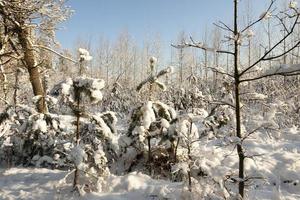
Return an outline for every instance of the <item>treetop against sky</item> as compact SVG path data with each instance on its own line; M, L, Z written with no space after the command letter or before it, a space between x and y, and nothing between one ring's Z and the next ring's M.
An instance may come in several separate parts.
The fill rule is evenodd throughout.
M141 45L146 38L153 38L153 35L159 35L162 43L162 48L168 48L171 42L176 41L179 32L184 31L188 35L197 35L201 40L206 28L214 28L213 23L221 20L228 24L232 24L233 0L138 0L91 0L87 1L79 0L71 0L68 3L75 12L71 18L65 24L61 25L62 29L57 34L59 40L63 47L70 49L79 37L85 40L90 40L94 43L102 36L111 40L115 40L122 31L127 30L136 42ZM269 4L269 0L251 0L250 3L246 0L241 0L241 9L240 14L245 16L247 7L250 7L250 14L253 18L258 16Z

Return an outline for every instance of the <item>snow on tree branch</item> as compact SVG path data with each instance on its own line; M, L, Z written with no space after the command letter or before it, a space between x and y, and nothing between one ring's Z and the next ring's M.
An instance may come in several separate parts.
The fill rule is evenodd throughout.
M79 50L80 60L84 61L88 61L92 60L93 57L91 56L90 55L89 51L85 49L81 48L80 49L79 47L78 52Z
M201 49L205 51L209 51L214 52L228 54L233 55L233 52L228 51L214 48L209 47L206 45L200 42L195 42L191 36L190 38L191 42L189 43L185 42L185 41L181 44L176 44L178 45L172 44L171 46L175 48L181 49L183 48L192 47Z
M155 75L151 75L146 79L139 84L136 89L138 91L140 91L143 86L148 83L152 84L154 83L158 83L162 89L166 88L165 87L159 84L161 84L161 82L157 82L157 79L164 75L169 74L173 72L173 67L169 67L167 68L163 70L162 70Z
M249 81L258 80L267 77L274 76L278 75L285 76L299 75L300 73L300 64L280 64L282 65L273 66L268 69L263 73L260 75L256 77L243 79L239 82L245 82Z

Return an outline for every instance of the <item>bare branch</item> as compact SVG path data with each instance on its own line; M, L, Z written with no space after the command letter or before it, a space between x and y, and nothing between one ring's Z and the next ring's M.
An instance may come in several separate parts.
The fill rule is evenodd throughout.
M257 131L262 128L265 128L262 126L258 126L260 127L256 128L250 132L241 139L242 142L246 139Z
M265 16L264 16L262 17L261 17L255 21L251 23L242 30L241 33L245 32L245 31L259 22L264 19ZM275 1L276 0L271 0L270 4L268 8L265 13L265 15L270 11Z
M27 65L22 58L24 57L21 55L16 47L16 46L12 40L13 39L9 38L9 43L12 48L17 55L19 56L22 63L26 68ZM18 58L17 56L16 59Z
M5 61L0 63L0 65L4 65L8 63L13 59L11 58L9 58L9 59Z
M268 74L265 74L257 77L244 79L240 80L240 82L246 82L253 81L268 77L275 76L292 76L299 75L300 73L300 69L296 69L288 72L282 72L280 71Z
M229 31L233 33L233 30L227 25L221 21L219 21L219 22L221 25L218 24L216 23L213 23L214 25L223 30L222 30ZM223 26L220 26L223 25Z
M281 57L286 54L290 52L294 49L300 45L300 41L298 41L295 45L288 50L278 55L274 56L272 56L265 58L261 59L264 61L271 60Z
M204 43L199 42L195 42L192 37L190 37L191 43L187 43L185 42L182 44L176 45L172 44L171 46L175 48L181 49L182 48L192 47L201 49L205 51L209 51L218 53L222 53L227 54L234 55L234 53L229 51L217 49L208 47L203 44Z
M65 56L50 48L42 45L33 45L33 47L35 47L43 49L51 52L63 58L72 62L76 64L77 63L79 62L77 61L76 61L73 59Z
M226 75L230 77L234 78L234 76L226 72L220 71L219 69L212 67L203 67L209 69L210 69L214 72L224 75Z
M297 15L297 16L290 30L291 31L288 31L286 35L280 40L272 47L264 53L264 55L258 59L258 60L248 67L242 71L239 75L240 76L241 76L256 65L262 61L264 61L269 54L285 40L292 34L295 28L297 23L298 23L299 17L299 15ZM288 53L289 52L284 52L280 55L284 55ZM269 60L273 59L271 58L272 59L267 59Z
M235 105L232 104L228 102L222 101L212 101L209 103L219 105L225 105L229 106L233 108L235 108Z
M288 32L288 29L283 20L283 18L278 17L280 16L275 15L275 18L279 20L281 25L282 25L285 31Z
M265 153L263 154L255 154L249 155L245 155L245 158L254 159L254 157L257 157L265 155Z
M9 102L1 97L0 96L0 100L4 102L5 104L10 105L11 105Z

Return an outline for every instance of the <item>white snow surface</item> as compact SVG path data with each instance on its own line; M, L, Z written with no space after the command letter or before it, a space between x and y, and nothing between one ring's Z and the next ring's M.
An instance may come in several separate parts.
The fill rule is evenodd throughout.
M102 192L85 193L82 197L78 197L76 194L72 193L72 183L73 173L65 179L63 178L70 172L56 170L37 168L13 168L9 169L0 169L0 199L41 199L45 200L56 199L84 199L115 200L124 199L138 200L161 199L165 198L175 200L186 199L184 188L185 184L181 182L174 182L163 180L155 180L144 174L135 172L122 176L109 175L102 183ZM246 155L250 157L254 155L253 159L246 159L246 163L245 168L247 175L259 178L253 180L252 184L246 187L246 199L269 200L276 199L295 200L300 199L300 164L299 160L300 146L299 128L295 126L283 130L281 139L276 139L271 135L268 137L265 132L259 132L254 136L245 141ZM195 149L200 158L193 164L199 166L217 181L221 181L226 173L236 172L237 165L236 154L232 150L232 146L218 148L219 139L212 140L201 140ZM185 163L174 166L174 171L181 170L185 173L187 169ZM215 186L206 185L212 190ZM231 186L236 189L236 184ZM134 153L128 151L129 155Z
M144 174L135 172L122 176L118 176L110 175L103 185L103 192L99 193L94 192L90 193L85 193L81 197L77 194L72 192L72 182L73 174L66 171L54 170L39 168L12 168L10 169L2 169L0 172L0 199L6 199L10 200L15 199L23 199L34 200L38 199L49 200L57 199L88 200L125 200L129 199L133 200L164 199L181 199L182 183L173 183L161 180L155 180Z
M127 199L136 200L163 199L165 198L173 200L185 199L184 184L181 182L172 182L164 180L155 180L144 174L135 172L122 176L109 175L102 183L102 192L85 193L81 198L71 192L73 175L72 173L64 181L64 177L70 172L65 171L37 168L12 168L10 169L0 169L0 199L41 199L45 200L56 199L81 199L118 200ZM300 199L300 164L299 160L300 146L300 139L298 127L292 127L283 131L281 140L270 137L266 137L266 133L260 132L254 137L245 141L246 155L249 156L261 155L250 159L246 159L246 172L249 176L262 177L254 181L250 186L246 188L247 199L271 200L276 199L295 200ZM226 172L235 172L237 165L236 156L231 147L217 148L218 139L209 141L201 141L196 150L200 156L198 161L193 164L201 166L203 170L217 181L221 181ZM184 174L187 169L186 164L182 163L174 167L173 171L182 170ZM237 187L233 184L233 188Z
M124 199L137 200L170 199L172 200L189 199L193 200L198 198L186 198L185 183L179 182L178 183L160 179L156 180L142 173L135 172L122 176L110 175L101 182L102 192L86 192L81 198L72 192L72 185L73 173L65 171L37 168L18 168L0 169L0 199L10 200L19 199L86 199L113 200ZM276 133L275 129L269 132L260 129L244 141L245 153L248 157L245 161L245 172L248 177L257 177L252 180L250 185L246 187L246 199L269 200L277 199L294 200L300 199L300 162L299 158L300 150L300 129L296 125L280 130L280 137L276 137ZM195 168L199 166L208 176L213 177L215 181L221 185L225 175L232 174L236 178L238 165L236 151L232 145L226 146L221 143L240 143L240 139L234 136L226 137L226 142L221 138L213 138L208 136L203 138L198 142L196 142L192 150L193 155L197 155L197 159L192 163ZM275 124L274 119L278 105L272 103L267 113L259 119L255 114L252 118L256 119L256 127L268 122ZM207 111L199 109L194 115L187 115L193 122L192 132L198 139L197 130L201 133L202 127L194 121L205 118L208 114ZM74 161L79 166L86 156L79 147L73 148L72 143L65 143L65 148L72 150L71 154L76 155ZM134 147L129 147L124 158L124 168L127 168L135 157L137 153ZM60 127L67 132L73 130L69 121L75 117L68 116L64 116L61 121ZM191 122L185 119L181 119L177 128L180 130L180 134L187 134ZM206 184L204 182L197 185L193 183L193 187L197 187L204 193L208 193L217 187L213 184ZM183 161L173 168L174 171L180 171L184 174L189 170ZM34 157L38 162L51 161L52 158L43 156L44 157ZM151 107L151 103L145 105L143 112L149 112ZM103 125L104 133L110 138L109 134L111 134L107 127ZM178 156L187 155L181 147L178 151ZM236 193L237 186L234 183L228 186ZM140 130L134 130L137 132L143 132L144 127L140 126ZM123 141L129 144L128 138L124 138ZM102 154L97 154L99 161ZM165 120L164 127L169 126ZM43 119L43 115L39 115L39 119ZM71 174L66 178L64 177L69 173ZM10 140L6 142L10 145ZM206 188L202 189L204 184ZM113 145L115 141L111 141Z

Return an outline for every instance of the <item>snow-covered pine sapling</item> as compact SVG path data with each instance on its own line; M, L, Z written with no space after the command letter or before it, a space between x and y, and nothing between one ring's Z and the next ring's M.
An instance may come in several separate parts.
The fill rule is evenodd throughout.
M132 139L132 143L135 148L136 149L132 149L132 146L128 147L129 152L129 148L133 151L138 155L144 152L147 152L147 161L150 166L150 171L152 171L152 165L155 161L153 160L152 153L153 152L152 148L152 144L159 145L161 140L162 142L164 133L167 129L172 120L176 119L176 113L174 109L161 102L157 101L151 102L153 101L148 101L148 102L134 110L131 117L131 122L128 131L128 137Z
M177 119L176 123L172 124L168 131L169 137L176 137L178 138L176 148L176 150L180 144L180 147L186 150L186 156L182 156L184 157L178 162L180 163L175 164L172 168L173 173L176 173L180 171L188 180L188 189L191 193L192 189L192 181L191 172L193 164L193 159L192 152L194 148L194 144L199 141L199 135L197 127L193 122L192 118L188 116L182 116L178 118Z
M100 90L104 88L104 81L100 79L96 79L79 77L73 79L69 79L64 83L62 85L62 91L63 95L67 98L67 101L73 110L74 114L76 117L76 132L75 141L76 145L75 150L79 152L84 151L80 145L81 138L80 131L80 119L84 114L85 107L83 104L83 102L97 103L102 100L102 94ZM75 163L75 167L74 188L78 187L79 183L79 172L82 162L87 158L84 156L79 157L81 158L74 158L75 160L74 165ZM82 153L80 154L72 154L74 155L86 155Z
M156 136L154 136L150 133L151 131L149 130L151 122L155 121L155 117L154 112L152 109L152 104L151 99L152 101L153 99L152 95L153 93L153 86L156 85L164 91L166 90L166 86L158 80L158 78L173 72L173 68L172 67L168 67L168 68L161 71L156 74L155 73L155 65L157 61L157 58L153 57L152 56L149 60L150 64L150 74L147 79L146 79L139 84L136 89L138 92L142 89L144 85L149 84L148 100L150 100L150 101L147 102L145 106L139 107L141 108L141 112L145 114L150 121L149 121L145 123L149 125L144 126L145 129L143 131L146 137L148 149L148 161L150 168L150 174L151 172L151 164L152 160L151 151L152 153L151 146L151 139Z
M150 93L148 97L150 98L147 98L151 100L152 96L151 95L153 91L153 86L156 85L164 91L166 90L166 86L161 82L158 79L163 76L164 76L173 72L173 67L169 67L160 71L156 74L155 73L155 64L157 61L158 60L154 57L151 57L150 60L150 68L151 72L149 76L137 86L136 90L139 92L143 87L144 85L148 84L150 85L149 89L149 93Z
M73 187L79 191L79 171L83 164L83 163L87 158L85 153L83 149L80 145L81 136L80 135L80 118L83 116L85 108L83 102L88 101L92 103L96 103L102 100L102 94L100 90L104 88L104 81L99 79L94 79L82 77L79 77L74 79L69 79L64 83L62 85L62 92L67 98L67 100L72 108L73 112L76 117L76 130L75 143L76 145L72 154L71 155L74 159L75 171ZM80 56L79 61L80 64L79 69L79 75L82 75L83 71L83 66L84 62L91 60L92 58L87 50L79 48L79 52Z
M9 108L6 112L8 119L4 124L0 124L0 150L1 152L5 147L10 145L13 150L12 161L11 163L17 165L31 166L33 165L37 167L47 166L56 167L62 167L66 166L66 162L56 162L54 155L62 149L58 141L62 141L66 135L60 134L62 126L60 123L60 117L54 114L48 113L43 114L38 112L33 108L21 104L17 104L17 113L12 105L7 108ZM34 98L35 102L42 97L38 97L40 96ZM4 155L0 153L1 158ZM48 96L45 100L49 100Z
M149 59L150 63L150 75L153 76L155 72L155 66L157 62L157 58L156 57L152 57ZM153 87L153 83L150 83L149 86L149 94L150 98L149 99L151 100L152 93Z
M92 56L90 54L88 50L81 48L78 49L79 55L79 76L83 75L86 70L87 67L85 66L86 62L90 61L91 59L92 61Z
M9 131L10 125L10 121L12 113L12 107L13 106L9 105L0 113L0 152L3 151L4 158L3 161L5 160L5 162L8 168L10 168L12 165L12 158L13 148L12 146L10 137L5 137L6 133ZM2 163L0 162L0 164L4 164ZM1 156L1 152L0 154Z
M192 158L191 153L192 143L194 143L194 142L199 140L197 137L196 140L192 140L192 135L193 137L196 133L198 131L193 129L197 129L193 124L193 123L192 119L189 119L190 124L188 134L186 138L187 140L186 146L188 151L188 164L189 168L188 175L189 191L192 192L192 187L191 172L191 168Z

